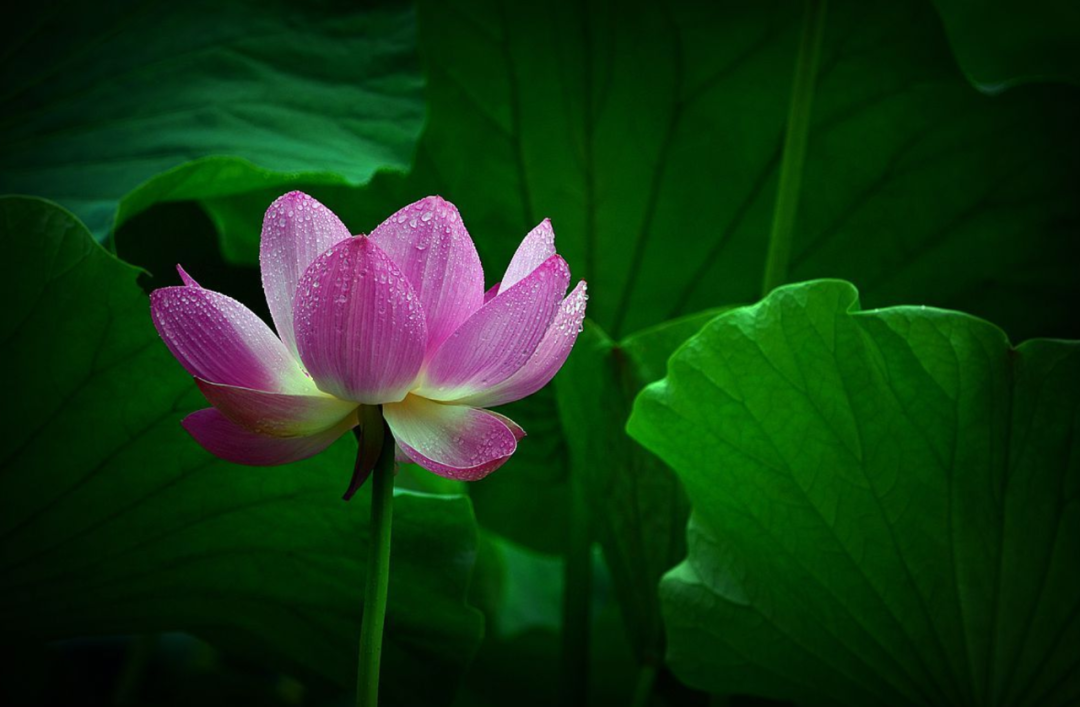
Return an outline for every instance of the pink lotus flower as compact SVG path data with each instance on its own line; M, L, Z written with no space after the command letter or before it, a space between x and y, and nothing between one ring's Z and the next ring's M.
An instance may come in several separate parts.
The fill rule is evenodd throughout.
M546 219L525 237L500 282L485 293L482 265L455 206L438 197L428 197L395 213L368 236L352 236L336 215L311 197L295 191L278 199L267 211L262 230L260 254L263 287L278 335L245 306L225 295L201 287L179 267L185 286L161 288L151 294L151 311L156 328L172 353L192 376L213 407L192 413L181 423L200 444L221 459L249 465L279 465L315 455L359 423L362 406L379 406L403 456L435 473L452 479L477 480L498 468L513 454L524 431L505 416L482 409L520 399L542 388L562 366L580 331L587 297L583 280L566 296L570 275L566 262L555 253L553 228Z

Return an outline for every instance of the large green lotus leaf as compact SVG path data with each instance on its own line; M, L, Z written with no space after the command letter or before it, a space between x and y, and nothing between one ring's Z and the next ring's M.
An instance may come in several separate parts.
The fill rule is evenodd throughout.
M1 93L5 108L0 120L0 191L49 196L74 211L100 240L118 223L157 201L211 198L263 188L280 188L293 182L363 184L380 168L407 168L423 123L422 82L415 53L415 15L407 5L345 3L334 0L313 3L265 2L141 2L126 0L112 3L27 4L6 17Z
M994 0L979 2L964 0L932 0L942 18L951 44L959 62L973 84L989 93L996 93L1010 86L1029 81L1064 81L1080 85L1080 54L1076 49L1080 42L1080 5L1070 0L1031 0L1022 3L1015 0Z
M367 553L369 490L365 489L349 504L339 500L352 468L356 444L347 437L313 460L277 468L242 467L221 462L202 450L179 426L180 418L206 403L160 341L150 321L148 300L134 281L139 271L106 253L71 214L48 202L26 198L0 199L0 227L7 250L1 267L8 313L2 324L9 410L0 453L0 619L4 632L53 637L182 629L261 651L293 671L324 676L347 686L353 681ZM447 702L481 637L482 617L464 602L477 543L475 524L467 498L399 492L395 501L392 569L384 662L386 678L387 701L405 705Z
M916 306L858 312L856 289L846 282L819 281L780 288L758 305L734 310L716 318L671 357L667 377L639 395L627 430L671 465L684 483L693 507L687 560L667 575L661 586L670 664L687 683L713 691L740 691L822 704L1071 705L1080 695L1080 512L1080 460L1074 442L1080 426L1080 343L1033 339L1013 349L1001 329L965 314Z
M601 545L638 662L657 666L663 662L663 633L657 587L662 575L686 556L685 528L690 509L684 491L674 473L656 456L628 440L624 430L635 396L648 383L663 377L668 355L720 311L713 310L659 325L615 343L594 321L587 320L573 353L555 381L559 412L570 453L570 473L581 479L594 533Z

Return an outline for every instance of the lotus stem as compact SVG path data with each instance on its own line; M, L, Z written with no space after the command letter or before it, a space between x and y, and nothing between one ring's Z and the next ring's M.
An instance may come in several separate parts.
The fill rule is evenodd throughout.
M382 434L381 449L372 474L369 557L360 640L356 700L357 707L375 707L378 703L379 674L382 649L382 639L388 590L394 478L394 439L384 421L380 428L364 430L369 434Z
M562 613L562 639L560 703L564 707L580 707L586 704L588 692L591 616L592 582L592 560L589 512L582 479L577 474L571 474L570 481L571 505L570 509L568 545L564 569L564 589Z
M762 297L787 281L797 211L811 119L811 110L825 24L827 0L806 0L806 6L786 129L783 155L762 289Z
M638 678L632 698L631 707L648 707L652 700L652 694L657 676L657 666L648 664L641 667Z

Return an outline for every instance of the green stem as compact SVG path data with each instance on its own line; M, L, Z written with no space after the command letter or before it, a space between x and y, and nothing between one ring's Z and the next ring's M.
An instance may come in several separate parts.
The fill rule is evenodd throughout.
M158 634L153 634L134 635L129 644L126 658L113 695L113 705L120 707L137 704L148 666L158 645Z
M562 628L561 698L559 704L563 707L578 707L586 703L588 690L588 680L592 585L592 558L589 526L588 507L580 476L572 473L570 477L570 491L571 499L568 546L564 570L564 586Z
M815 82L820 57L826 10L826 0L807 0L786 129L783 155L762 290L763 296L786 282L806 152Z
M646 707L650 704L653 689L657 675L657 668L653 665L643 665L640 671L631 703L631 707Z
M394 477L394 441L388 427L382 422L382 446L372 474L371 523L369 558L360 641L356 701L357 707L375 707L378 703L379 671L382 647L382 638L388 589Z

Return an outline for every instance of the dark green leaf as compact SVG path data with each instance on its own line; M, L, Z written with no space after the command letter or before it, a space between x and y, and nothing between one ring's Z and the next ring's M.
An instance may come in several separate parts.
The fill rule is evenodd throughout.
M2 323L9 411L0 454L0 619L4 631L53 637L182 629L252 647L301 672L325 676L348 687L353 679L364 577L370 485L347 504L339 500L352 468L355 445L348 437L310 461L279 468L237 467L212 458L185 434L178 420L206 402L158 338L150 321L148 300L135 283L137 271L105 252L70 213L38 199L0 199L0 228L7 248L1 274L9 313ZM385 665L414 679L386 682L387 701L394 704L447 703L481 636L481 616L464 602L476 546L476 529L467 498L400 492L396 499Z
M992 0L976 3L963 0L932 0L943 20L949 39L957 58L973 85L988 93L996 93L1010 86L1033 81L1064 81L1080 85L1080 4L1069 0L1031 0L1021 3L1014 0Z
M525 3L489 2L420 2L420 38L429 73L430 121L407 195L436 190L459 205L490 269L506 262L525 230L549 215L574 272L590 281L590 317L617 337L682 314L758 298L802 8L789 2ZM790 278L841 277L856 282L870 306L906 301L961 308L997 321L1015 336L1080 332L1068 300L1080 295L1072 255L1078 222L1080 92L1070 87L1023 87L992 99L973 90L957 68L939 20L930 2L832 3L829 9Z
M655 456L627 439L624 430L635 395L648 383L663 376L668 356L685 340L719 312L714 310L658 326L615 344L595 322L588 321L571 356L558 377L556 387L561 419L570 451L571 473L579 476L584 487L594 532L602 548L638 662L654 666L663 663L663 640L657 587L662 574L686 556L685 527L689 509L685 494L675 475Z
M561 645L559 634L564 583L563 561L528 549L489 533L481 533L482 544L493 558L485 569L486 579L493 579L500 589L493 597L492 614L485 639L465 680L454 707L517 707L550 706L559 702L561 677L558 673ZM608 577L599 555L595 553L592 557L594 581L591 598L592 612L589 653L589 674L588 705L627 705L637 671L617 610L612 599ZM478 561L477 574L482 570Z
M628 427L630 434L673 466L685 485L694 510L689 533L690 558L666 576L661 589L672 666L687 683L714 691L741 691L824 704L1068 704L1080 696L1080 516L1077 512L1080 464L1074 443L1080 424L1080 343L1037 339L1012 349L1001 329L968 315L916 306L857 312L857 291L846 282L820 281L781 288L759 305L730 311L711 322L671 358L667 378L640 394Z
M564 435L556 410L554 383L529 397L497 409L521 425L529 435L520 442L513 457L503 469L480 481L469 485L469 492L475 506L478 520L481 524L533 549L548 553L562 553L569 542L569 463Z
M422 85L415 57L415 21L411 7L333 2L137 2L32 4L7 17L1 90L6 110L0 118L0 191L34 194L56 199L83 219L100 240L117 224L158 201L203 199L273 187L283 192L290 182L362 184L382 167L408 167L423 120Z

